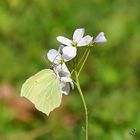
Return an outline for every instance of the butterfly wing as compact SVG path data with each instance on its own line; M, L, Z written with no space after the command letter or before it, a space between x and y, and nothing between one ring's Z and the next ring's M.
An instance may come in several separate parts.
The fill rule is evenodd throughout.
M62 95L60 87L59 80L53 70L49 69L45 69L43 70L42 70L28 79L26 80L21 89L21 96L23 96L30 100L35 106L37 109L41 111L47 115L49 115L49 113L57 107L59 107L61 103L62 97Z

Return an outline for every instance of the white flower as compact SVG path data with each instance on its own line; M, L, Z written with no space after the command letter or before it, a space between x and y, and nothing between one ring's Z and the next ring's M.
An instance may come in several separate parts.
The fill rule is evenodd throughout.
M59 74L62 78L62 75L66 74L64 75L70 75L70 73L65 63L64 62L61 64L53 65L53 70L59 73Z
M68 95L69 93L71 88L74 89L74 85L72 79L69 77L60 77L60 82L61 90L63 94Z
M67 38L62 36L58 36L57 39L59 42L67 46L72 47L70 46L74 46L77 47L75 46L79 47L88 45L88 41L89 42L93 39L89 37L91 36L87 36L83 37L84 33L85 33L85 29L81 28L80 28L75 30L73 35L73 39L71 40Z
M93 41L93 42L98 43L103 43L107 42L107 40L104 35L104 32L100 32L97 36Z
M72 58L70 54L69 57L64 55L63 54L63 49L65 48L64 46L60 46L58 50L58 51L54 49L49 50L49 52L47 54L48 58L53 64L53 70L56 72L57 76L60 80L60 85L62 93L65 93L63 94L68 95L70 91L70 84L72 88L74 88L73 81L72 83L71 75L65 63L65 62L71 60Z
M62 51L62 57L67 61L71 60L72 59L76 56L77 52L77 51L76 47L69 47L67 46L63 48Z
M82 28L77 29L75 30L73 35L73 39L71 40L67 38L62 36L58 36L57 39L58 41L64 45L66 45L62 51L63 51L64 58L65 57L68 59L72 57L73 58L75 57L77 53L77 48L75 47L79 47L88 45L93 39L92 37L88 35L84 37L83 37L85 30Z
M57 64L61 63L61 58L62 60L61 55L57 50L53 49L52 49L48 51L47 56L50 61L55 64Z
M93 39L94 38L89 35L88 35L84 37L83 38L80 42L82 45L83 43L83 46L89 45L92 41Z
M54 49L49 50L49 52L47 54L48 58L52 63L57 64L61 63L61 61L62 61L66 62L71 60L72 59L76 56L76 48L74 47L69 47L69 48L62 45L61 45L58 50L58 51Z
M54 65L53 69L56 73L58 78L59 78L60 82L61 92L66 95L68 95L70 91L71 87L73 90L74 86L73 81L72 81L70 72L69 71L66 65L65 64L64 62L63 64L59 65Z
M62 50L63 48L61 45L58 50L58 51L54 49L49 50L47 54L48 59L53 63L54 70L59 72L62 71L67 72L65 73L69 72L69 71L64 62L68 61L69 60L71 59L68 59L62 56L61 52L61 48Z
M65 63L63 64L66 69L65 71L64 68L60 69L59 70L60 66L58 69L58 66L56 65L54 65L53 69L57 75L58 79L60 80L60 84L61 92L66 95L68 95L70 91L71 88L74 89L74 85L72 79L71 80L71 75L66 66Z

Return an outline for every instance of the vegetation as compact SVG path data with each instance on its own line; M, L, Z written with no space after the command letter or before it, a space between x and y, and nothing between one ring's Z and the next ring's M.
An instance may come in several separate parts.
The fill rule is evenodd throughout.
M82 72L80 82L88 105L89 115L89 140L136 140L140 139L140 113L139 109L140 103L140 53L139 40L140 32L140 28L139 24L140 20L139 0L132 1L120 0L113 1L109 0L90 0L86 1L76 0L78 1L70 0L65 1L63 0L52 1L54 0L29 0L22 1L18 0L0 0L0 54L1 52L0 66L0 140L17 140L20 138L28 140L78 140L76 139L83 140L84 139L82 131L83 127L84 114L81 99L75 90L69 95L63 97L63 101L60 108L51 113L50 117L45 116L45 115L34 110L32 106L29 102L25 103L25 99L21 104L20 91L21 85L26 79L40 70L49 67L49 62L46 63L46 54L49 49L54 48L59 45L55 38L59 35L70 37L75 29L82 27L86 29L86 34L91 34L95 31L94 37L101 31L105 32L105 35L108 41L105 45L99 45L95 48L93 48L87 62L86 66ZM135 130L135 134L131 133L134 128Z

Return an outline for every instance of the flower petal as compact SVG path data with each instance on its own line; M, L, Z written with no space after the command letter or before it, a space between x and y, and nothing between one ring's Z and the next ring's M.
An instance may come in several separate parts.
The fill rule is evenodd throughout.
M69 77L61 77L61 81L60 85L61 83L62 92L67 95L69 94L70 90L70 84L73 90L74 89L74 85L71 78Z
M58 36L57 39L60 43L65 44L63 45L71 46L72 41L71 40L67 38L62 36Z
M81 29L76 29L74 32L73 37L73 41L78 43L80 41L84 34L85 30L84 28L79 28Z
M60 77L70 77L70 73L66 65L65 64L64 62L63 64L59 64L54 66L54 70L58 72Z
M94 40L95 43L103 43L107 42L107 40L104 35L104 32L100 32Z
M57 50L53 49L52 49L48 51L47 56L49 60L55 64L58 64L58 61L61 60L61 56Z
M66 95L68 95L70 91L70 83L73 89L74 88L72 80L70 77L61 77L61 84L62 92Z
M74 89L74 84L72 80L70 83L72 89Z
M93 39L93 37L92 37L88 35L84 37L78 42L77 46L79 47L88 45Z
M66 95L68 95L70 92L70 84L68 83L64 83L66 84L62 84L61 88L61 92Z
M61 77L61 80L63 83L72 82L72 79L69 77Z
M61 66L61 71L62 71L64 76L70 75L70 73L65 63L64 62Z
M75 47L71 47L67 46L63 48L62 51L62 56L66 62L67 61L68 61L72 59L76 56L77 52L77 48Z
M62 54L62 50L65 46L64 45L60 45L58 49L58 51L61 55Z

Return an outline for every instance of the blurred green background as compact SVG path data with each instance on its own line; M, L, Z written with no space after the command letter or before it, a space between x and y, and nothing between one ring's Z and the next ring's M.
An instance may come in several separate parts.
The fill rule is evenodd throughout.
M62 104L60 108L51 113L50 117L47 117L43 114L35 110L29 102L20 98L20 89L23 83L26 79L40 70L49 67L49 63L46 63L43 57L49 49L56 48L59 44L56 40L56 36L63 35L70 38L76 28L80 28L82 27L86 29L86 33L95 36L101 31L104 31L108 42L105 44L93 48L87 63L83 71L82 72L80 81L89 109L89 140L140 140L140 52L140 15L139 0L113 0L56 0L0 0L0 86L0 140L16 140L20 139L31 140L84 140L83 128L84 122L84 115L83 108L80 97L75 90L68 96L64 96ZM136 133L134 136L132 129L136 129Z

